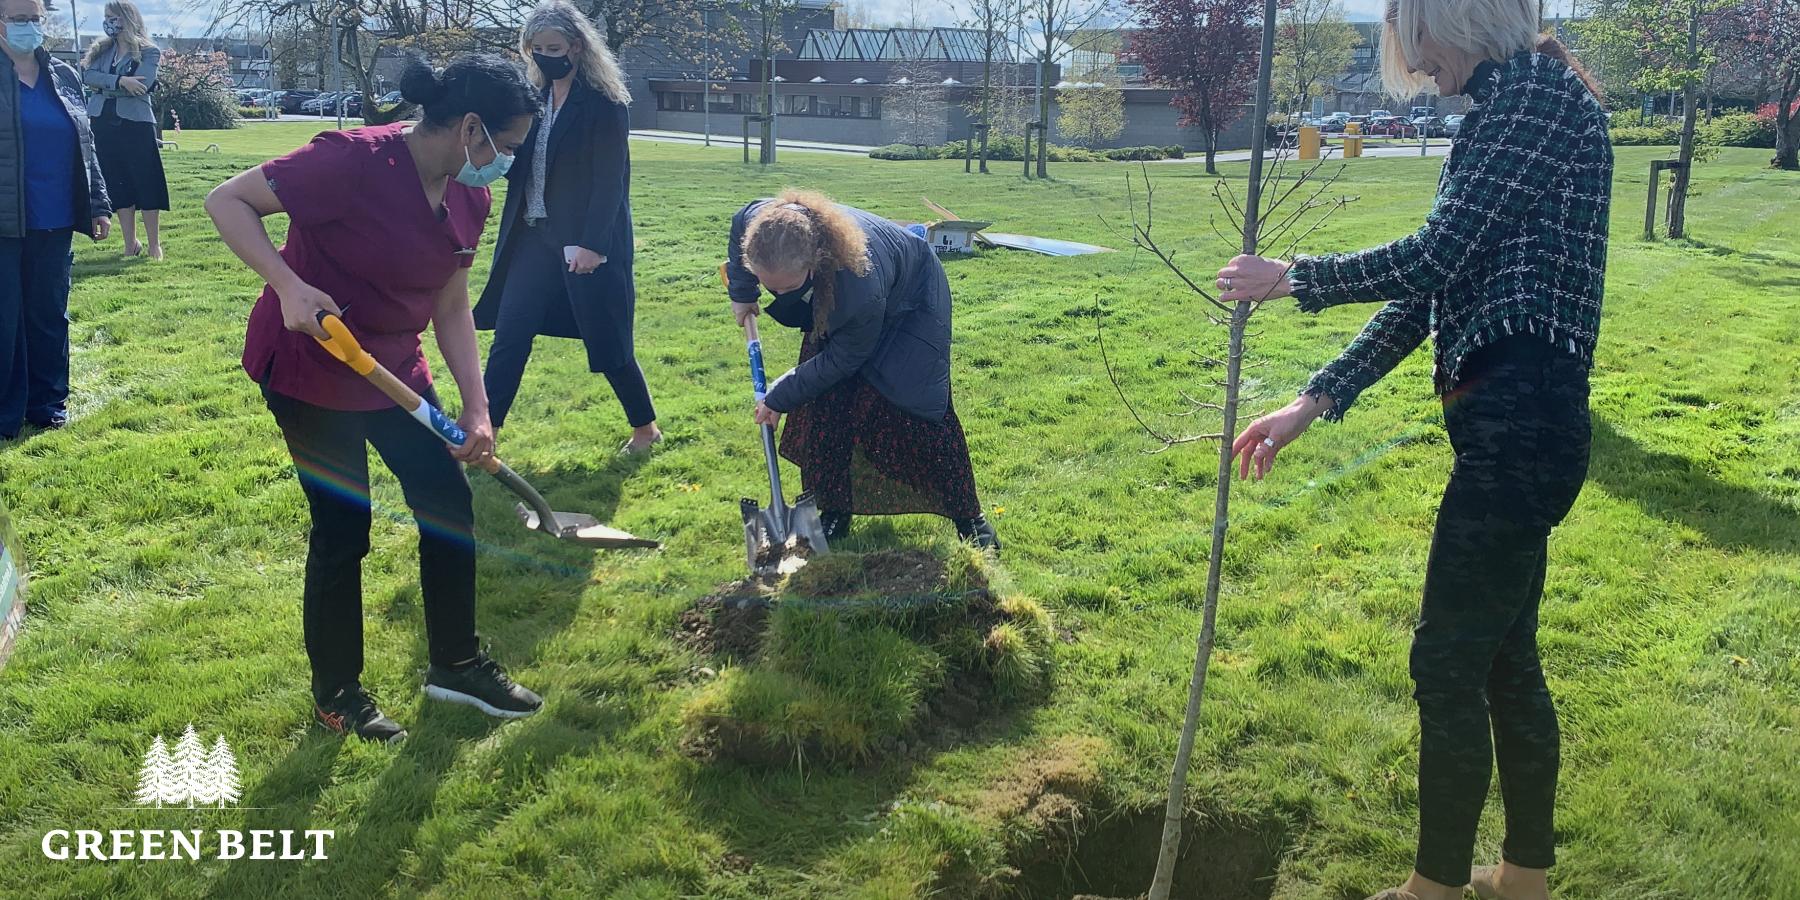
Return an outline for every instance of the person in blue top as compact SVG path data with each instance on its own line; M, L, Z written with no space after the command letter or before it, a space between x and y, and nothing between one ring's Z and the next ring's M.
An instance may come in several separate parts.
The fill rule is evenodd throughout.
M96 157L80 77L73 67L54 59L43 49L45 8L41 0L0 0L0 21L5 26L0 56L0 440L12 440L26 423L44 430L67 424L69 357L67 306L71 284L72 239L77 230L101 241L110 233L111 207Z

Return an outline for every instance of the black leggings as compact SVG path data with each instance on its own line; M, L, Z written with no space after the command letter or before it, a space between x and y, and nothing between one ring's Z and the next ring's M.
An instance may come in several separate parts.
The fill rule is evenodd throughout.
M367 445L372 444L399 481L419 529L419 567L430 662L441 664L459 663L477 655L478 639L475 624L475 555L471 490L462 468L438 438L398 408L369 412L348 412L323 408L264 389L265 399L283 433L309 505L311 520L304 592L304 638L311 665L314 697L321 702L360 679L363 663L361 564L370 549L371 510ZM425 398L436 405L436 397L428 390Z
M1471 356L1457 389L1444 398L1444 418L1455 453L1454 469L1439 509L1410 662L1420 710L1420 835L1415 867L1420 874L1445 885L1468 882L1477 828L1497 759L1506 823L1503 859L1526 868L1548 868L1554 861L1554 805L1559 765L1560 727L1539 659L1536 632L1546 569L1547 537L1572 507L1586 477L1590 445L1587 369L1576 357L1534 334L1506 338Z

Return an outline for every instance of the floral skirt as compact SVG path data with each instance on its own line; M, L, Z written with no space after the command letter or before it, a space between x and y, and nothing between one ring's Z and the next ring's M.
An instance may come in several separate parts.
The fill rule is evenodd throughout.
M803 490L811 492L821 510L869 515L928 513L962 520L981 514L965 437L952 404L942 423L934 423L900 409L860 376L853 376L789 414L780 439L780 454L801 468ZM801 349L801 363L818 352L809 335Z

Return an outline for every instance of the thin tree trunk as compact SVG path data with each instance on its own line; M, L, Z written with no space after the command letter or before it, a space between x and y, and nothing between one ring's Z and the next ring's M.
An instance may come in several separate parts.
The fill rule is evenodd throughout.
M988 136L991 129L993 92L992 83L992 65L993 51L990 22L990 33L984 56L981 121L984 127L980 128L979 145L979 173L988 175Z
M1038 115L1039 124L1038 137L1039 142L1036 153L1036 177L1047 178L1047 149L1050 120L1049 111L1052 98L1048 79L1051 62L1050 53L1047 49L1040 65ZM1050 47L1050 36L1046 34L1046 48Z
M1715 93L1714 86L1716 69L1709 69L1707 75L1705 93L1706 123L1711 124L1714 119L1714 107Z
M1186 809L1185 789L1215 636L1215 627L1229 517L1233 439L1236 430L1245 330L1255 305L1242 300L1235 305L1231 318L1226 387L1215 496L1215 507L1201 632L1198 639L1187 707L1172 773L1155 875L1149 893L1149 900L1169 900ZM1266 128L1256 127L1252 132L1250 170L1246 195L1242 251L1248 255L1258 251L1260 197ZM1278 0L1265 0L1254 124L1266 123L1270 102L1271 71ZM1213 141L1208 139L1210 169Z
M1675 173L1668 211L1668 232L1670 239L1684 238L1685 207L1691 175L1697 114L1696 80L1690 71L1683 83L1684 115L1679 157L1681 165ZM1697 4L1691 7L1687 60L1691 63L1697 52L1700 9Z

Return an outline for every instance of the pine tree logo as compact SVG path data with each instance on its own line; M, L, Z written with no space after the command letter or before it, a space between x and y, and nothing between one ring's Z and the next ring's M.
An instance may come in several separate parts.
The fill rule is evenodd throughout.
M217 737L207 757L206 765L209 776L208 788L210 801L222 807L228 803L236 805L240 799L241 792L235 758L223 735Z
M184 804L188 807L236 805L242 793L234 755L222 735L216 738L209 751L190 723L177 741L172 754L162 735L156 735L143 760L138 789L134 799L139 805L160 807Z
M175 771L163 737L158 735L145 755L140 774L139 788L134 800L140 805L162 807L165 798L174 794Z

